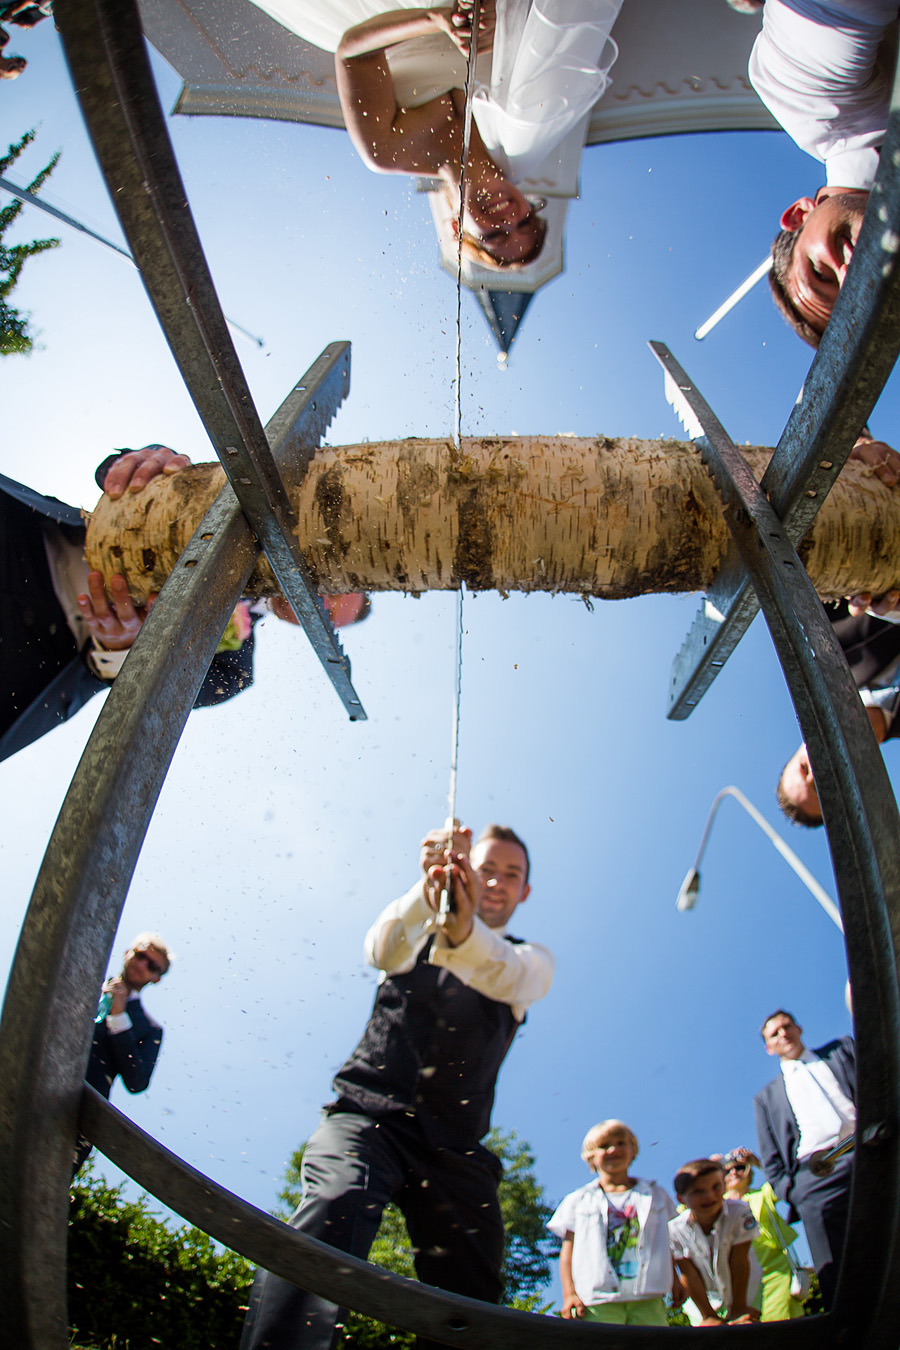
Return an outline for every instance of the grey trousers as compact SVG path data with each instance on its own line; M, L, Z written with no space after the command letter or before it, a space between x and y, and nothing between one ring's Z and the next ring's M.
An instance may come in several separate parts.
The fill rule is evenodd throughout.
M829 1310L833 1303L848 1218L852 1165L852 1158L845 1157L837 1161L833 1174L824 1178L814 1178L807 1168L801 1167L789 1198L800 1215L814 1265L817 1270L824 1308Z
M385 1205L392 1200L404 1214L414 1252L417 1276L426 1283L487 1302L498 1303L502 1294L501 1268L504 1250L504 1232L496 1190L502 1171L499 1161L480 1145L465 1152L434 1148L424 1137L414 1118L399 1115L378 1121L355 1112L331 1110L305 1147L302 1170L303 1199L290 1225L340 1250L365 1259L376 1235ZM339 1307L258 1269L240 1344L241 1350L329 1350L333 1342ZM420 1348L436 1344L419 1340Z

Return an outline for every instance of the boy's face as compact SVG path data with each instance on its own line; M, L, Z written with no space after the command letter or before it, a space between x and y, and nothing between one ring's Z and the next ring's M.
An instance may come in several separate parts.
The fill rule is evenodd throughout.
M593 1171L617 1180L625 1178L636 1155L634 1147L626 1132L620 1127L610 1127L599 1136L592 1150L587 1153L586 1160Z
M718 1217L723 1207L725 1184L724 1174L717 1169L694 1179L689 1189L678 1197L702 1226L709 1229Z

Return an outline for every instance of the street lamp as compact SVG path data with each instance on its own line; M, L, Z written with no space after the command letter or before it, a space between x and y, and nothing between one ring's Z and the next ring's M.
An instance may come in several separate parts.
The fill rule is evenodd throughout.
M837 905L784 840L771 826L740 790L732 785L722 789L714 799L706 823L695 860L685 877L677 896L676 908L683 912L693 908L698 898L700 882L699 868L717 810L726 796L733 796L761 829L843 934L842 919Z

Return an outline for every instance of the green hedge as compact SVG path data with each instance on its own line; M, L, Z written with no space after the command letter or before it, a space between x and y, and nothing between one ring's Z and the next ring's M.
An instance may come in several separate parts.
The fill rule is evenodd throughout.
M238 1344L254 1268L240 1256L220 1248L203 1232L193 1227L170 1228L153 1214L146 1196L132 1202L123 1198L123 1186L112 1187L86 1170L73 1185L70 1204L68 1293L70 1330L73 1350L224 1350L233 1350Z

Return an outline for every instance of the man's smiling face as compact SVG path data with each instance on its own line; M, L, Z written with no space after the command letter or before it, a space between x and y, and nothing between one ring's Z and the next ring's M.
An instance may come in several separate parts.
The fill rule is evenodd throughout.
M802 197L784 212L781 223L784 229L799 231L784 286L790 301L802 317L817 334L823 333L845 278L855 248L869 196L868 192L851 192L823 187L814 199Z
M517 906L527 898L530 888L526 880L527 861L524 851L518 844L490 838L477 844L472 851L471 862L482 883L482 893L478 908L478 915L487 926L493 928L505 927Z

